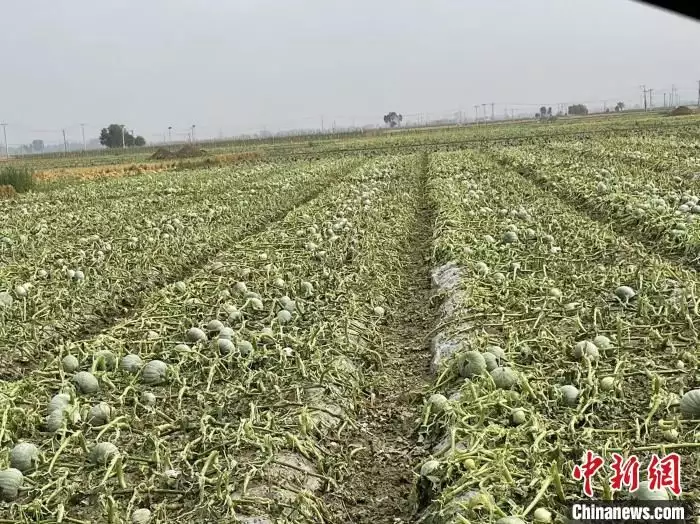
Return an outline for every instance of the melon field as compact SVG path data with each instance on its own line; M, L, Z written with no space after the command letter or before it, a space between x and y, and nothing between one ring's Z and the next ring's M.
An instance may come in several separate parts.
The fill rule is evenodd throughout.
M0 201L0 524L57 523L338 523L505 524L569 522L571 502L586 496L574 473L589 449L606 462L591 478L594 500L683 500L698 510L700 498L700 125L695 117L670 122L660 118L631 125L595 120L553 125L518 124L442 130L262 147L256 161L77 182ZM650 485L647 468L655 459L678 458L681 491ZM640 461L639 488L611 488L613 453Z

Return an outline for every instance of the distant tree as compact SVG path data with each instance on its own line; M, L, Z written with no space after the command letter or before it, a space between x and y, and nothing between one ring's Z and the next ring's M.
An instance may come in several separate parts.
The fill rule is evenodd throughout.
M540 117L543 118L545 117L547 113L547 109L545 106L541 106L539 112Z
M625 106L624 102L621 102L621 101L616 104L615 109L616 112L619 112L624 110Z
M392 128L397 127L402 122L403 118L401 114L397 114L397 113L393 111L386 114L383 118L384 122Z
M574 104L576 105L569 106L568 109L568 114L571 115L587 115L588 113L588 107L582 104Z
M100 144L108 148L118 148L124 146L131 147L137 145L145 145L145 139L142 137L136 137L121 125L117 124L112 124L105 128L102 129L99 138Z
M552 106L548 107L547 112L547 114L550 118L552 115L552 107L550 107Z
M605 113L610 113L610 108L605 108Z
M40 139L36 139L32 141L31 146L31 150L34 152L39 153L43 152L44 148L44 141Z
M134 145L138 147L145 146L146 144L146 142L143 136L136 136L135 138Z

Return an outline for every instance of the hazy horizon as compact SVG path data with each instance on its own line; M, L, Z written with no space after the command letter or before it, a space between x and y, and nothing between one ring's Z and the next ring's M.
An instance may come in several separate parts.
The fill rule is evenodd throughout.
M507 107L533 113L540 104L615 102L639 103L642 83L655 90L655 105L663 105L663 93L675 84L684 100L696 99L700 74L696 55L700 45L700 23L629 0L434 1L332 2L313 0L279 3L264 1L125 0L115 5L76 0L58 4L47 0L26 0L1 6L0 43L5 51L0 79L0 122L6 122L10 147L40 139L50 144L62 140L62 128L72 142L80 141L80 124L84 122L88 140L110 123L123 123L150 142L157 141L173 126L173 139L180 138L193 123L199 138L291 129L339 126L381 124L382 115L393 110L415 119L418 113L445 118L460 110L473 119L475 104L497 104L497 115Z

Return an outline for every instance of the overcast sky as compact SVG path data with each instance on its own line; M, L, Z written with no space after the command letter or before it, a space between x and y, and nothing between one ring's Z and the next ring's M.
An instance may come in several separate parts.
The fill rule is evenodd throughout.
M473 117L475 104L495 102L498 113L507 104L534 111L541 104L622 99L640 102L640 83L657 89L656 102L662 104L662 91L675 84L691 99L700 78L700 23L627 0L238 0L0 0L0 121L7 122L10 145L36 138L58 142L63 127L77 140L83 122L90 136L111 122L124 123L151 142L171 125L179 132L196 123L198 137L294 128L338 125L380 123L383 114L392 110L408 115L427 113L436 116L463 109Z

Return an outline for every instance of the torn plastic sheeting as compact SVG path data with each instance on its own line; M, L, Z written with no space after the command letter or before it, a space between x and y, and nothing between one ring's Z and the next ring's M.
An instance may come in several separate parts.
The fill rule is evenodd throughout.
M431 342L431 350L433 354L430 369L431 373L436 374L439 369L442 362L452 356L457 351L461 344L459 340L446 338L446 334L440 333L435 336Z
M449 317L453 316L456 311L460 309L465 297L466 293L463 291L455 291L455 292L448 294L447 298L443 301L439 308L439 312L445 317Z
M264 469L264 479L255 479L247 491L246 495L283 503L289 505L293 504L300 489L316 492L321 488L321 482L315 475L317 471L313 464L300 454L292 452L282 452ZM274 479L274 484L269 482Z
M263 516L237 516L238 521L242 524L273 524L273 521L269 517Z
M461 269L456 262L452 261L433 270L432 275L432 280L433 286L441 290L452 290L458 286L461 278Z

